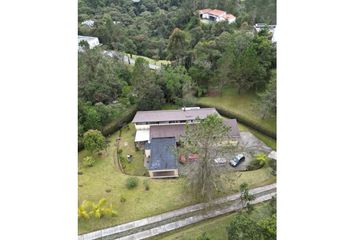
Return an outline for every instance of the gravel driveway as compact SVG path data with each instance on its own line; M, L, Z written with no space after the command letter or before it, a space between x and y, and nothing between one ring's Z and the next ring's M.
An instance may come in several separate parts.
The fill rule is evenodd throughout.
M229 163L216 165L222 172L242 171L246 170L248 165L249 165L253 158L252 156L258 153L264 153L267 155L273 150L253 135L252 133L248 132L240 132L241 140L237 148L235 153L243 153L246 159L240 164L235 168L230 166ZM181 175L188 175L190 171L193 171L195 163L191 162L190 163L182 164L178 163L179 173ZM230 156L225 156L229 161L233 156L235 154L230 154Z

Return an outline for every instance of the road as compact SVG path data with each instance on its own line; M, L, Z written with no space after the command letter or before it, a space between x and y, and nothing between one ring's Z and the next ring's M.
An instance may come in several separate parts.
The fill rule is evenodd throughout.
M241 209L242 207L240 200L240 194L235 194L220 198L214 201L207 207L207 205L202 203L179 209L139 220L96 231L81 235L77 238L80 240L107 239L120 239L124 240L133 239L144 239L177 229L211 218L215 217ZM276 183L257 188L251 189L250 192L257 198L250 203L254 204L269 200L276 195Z

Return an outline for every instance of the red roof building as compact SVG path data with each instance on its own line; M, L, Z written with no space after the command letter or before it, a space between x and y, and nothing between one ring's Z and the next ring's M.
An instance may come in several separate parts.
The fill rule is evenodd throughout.
M219 22L223 21L227 21L230 23L232 23L236 21L236 17L235 16L231 14L227 14L225 11L217 9L200 9L199 12L200 18L205 19L212 21Z

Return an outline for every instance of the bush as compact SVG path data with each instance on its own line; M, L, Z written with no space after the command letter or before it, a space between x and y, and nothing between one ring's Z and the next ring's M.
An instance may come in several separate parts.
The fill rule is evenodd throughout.
M128 189L132 189L136 187L137 187L139 181L137 177L129 177L126 181L126 186Z
M83 163L85 167L92 167L96 161L92 156L87 156L83 159Z
M256 159L255 159L251 161L247 169L248 170L256 170L262 168L264 166L264 162L260 161Z
M149 182L146 178L146 181L145 179L143 183L146 191L149 191L150 187L149 184Z
M120 202L122 203L126 202L126 198L123 196L120 197Z

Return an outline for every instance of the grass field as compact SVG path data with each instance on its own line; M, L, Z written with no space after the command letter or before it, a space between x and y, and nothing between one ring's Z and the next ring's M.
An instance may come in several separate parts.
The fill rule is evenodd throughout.
M126 164L126 168L124 169L125 173L129 175L144 176L144 175L147 171L145 167L144 166L144 152L141 150L136 150L134 143L136 130L134 126L131 122L130 124L121 129L121 138L119 147L122 151L122 156L126 157L128 154L133 156L132 161Z
M222 216L208 220L183 228L179 230L164 234L150 239L153 240L194 240L201 236L205 232L210 239L215 240L223 240L227 239L227 233L226 228L231 222L237 213L233 213ZM267 202L265 203L261 203L256 205L254 210L250 216L252 220L257 221L263 218L271 215L268 205L270 204Z
M236 89L228 87L223 92L222 96L210 96L202 97L197 100L197 103L199 103L214 107L222 108L235 113L253 121L258 123L263 127L269 130L269 131L276 132L276 118L272 117L267 119L261 119L261 117L257 115L257 112L255 106L257 97L256 93L238 94Z
M162 65L167 65L171 64L171 62L167 60L156 60L149 58L145 56L136 55L132 54L132 59L136 60L139 57L145 59L147 61L148 61L149 64L153 64L161 66ZM130 53L129 56L130 58Z
M126 180L128 176L121 173L114 163L115 144L114 146L115 139L119 136L118 132L109 137L110 142L106 153L99 157L94 166L90 168L86 168L82 166L82 161L83 157L89 154L84 150L79 153L79 170L83 174L78 176L78 196L79 204L84 200L89 200L97 202L104 197L108 200L108 203L112 203L114 208L118 212L118 216L113 218L92 219L79 221L79 234L84 233L118 224L135 220L187 206L195 203L188 193L185 184L185 179L181 177L176 179L150 179L146 177L138 177L139 181L138 187L132 190L128 190L125 185ZM240 178L236 182L236 175L231 173L228 176L230 180L225 186L228 193L237 192L239 183L244 182L249 183L250 187L255 187L265 185L276 181L275 177L271 176L269 169L264 168L254 171L244 172ZM144 179L148 179L150 187L150 191L145 191L142 183ZM121 197L126 199L125 203L120 202Z

